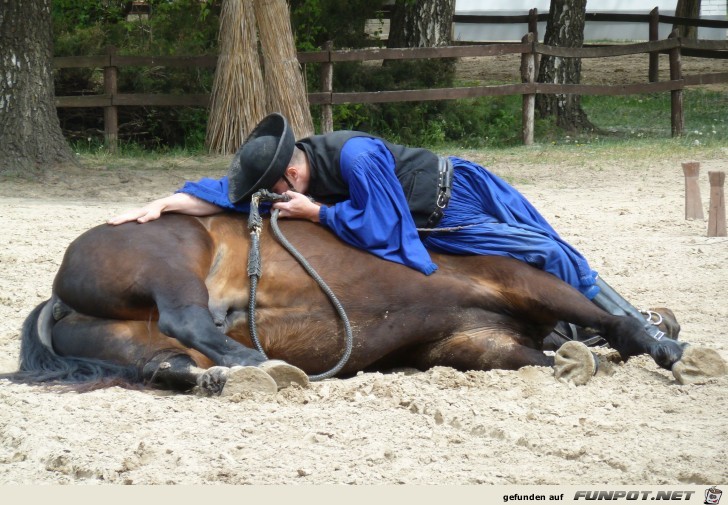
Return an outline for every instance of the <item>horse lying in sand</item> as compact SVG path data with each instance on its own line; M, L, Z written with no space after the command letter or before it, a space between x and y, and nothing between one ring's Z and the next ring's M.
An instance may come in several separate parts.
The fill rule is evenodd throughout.
M558 278L519 261L502 257L432 255L440 269L430 277L350 247L323 228L308 222L287 220L280 225L285 236L336 293L348 319L349 333L334 305L296 259L271 236L269 219L260 238L260 277L256 287L254 311L249 309L250 283L246 259L252 244L243 215L224 214L201 218L171 214L146 224L102 225L87 231L70 244L54 282L51 298L34 309L25 322L22 333L20 370L10 377L29 382L55 381L77 383L116 379L183 391L197 388L215 394L237 381L250 389L275 390L292 382L302 384L335 368L337 377L375 368L448 366L461 370L517 369L529 365L555 367L556 376L583 384L594 374L596 362L588 348L575 342L562 346L555 356L543 352L543 342L560 320L596 331L624 358L648 353L660 367L672 370L679 383L692 382L725 373L725 363L715 351L689 346L671 339L654 340L645 335L638 320L608 314Z

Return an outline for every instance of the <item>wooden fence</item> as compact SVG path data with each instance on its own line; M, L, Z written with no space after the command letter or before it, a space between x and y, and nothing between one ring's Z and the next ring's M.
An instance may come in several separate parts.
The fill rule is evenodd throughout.
M683 90L690 86L720 83L728 83L728 73L715 73L687 76L682 73L681 57L685 55L715 58L728 58L728 41L684 40L673 32L668 39L613 46L568 48L544 45L538 42L536 26L541 17L533 8L527 16L498 17L507 22L527 22L530 32L518 43L465 45L434 48L333 50L330 46L321 51L298 53L300 64L321 64L322 91L308 93L309 103L322 106L321 131L332 131L332 105L351 103L372 103L459 99L489 96L519 95L523 96L522 119L522 138L525 145L533 144L535 95L540 94L620 95L664 92L671 92L671 129L673 137L682 135L684 126L683 105ZM363 92L335 92L332 88L333 65L337 62L383 60L475 57L498 56L508 54L521 54L521 82L513 84L433 89ZM183 95L119 93L117 87L117 69L126 66L216 67L217 56L164 56L119 56L112 47L103 56L54 58L55 69L99 67L104 71L104 93L99 95L71 96L56 96L56 107L102 107L104 111L105 137L107 148L115 151L118 141L118 106L189 106L208 107L210 94ZM624 85L553 84L536 82L538 54L569 58L602 58L646 53L650 55L649 82ZM728 27L728 22L660 16L655 9L646 19L650 24L650 38L658 32L653 25L662 22ZM661 53L669 54L670 81L657 81L657 56ZM594 13L590 19L604 21L644 20L641 15L602 15L597 19ZM472 23L492 16L471 16Z
M585 22L620 22L647 23L647 40L656 42L659 38L659 27L661 23L667 24L713 28L728 28L728 21L678 17L659 14L659 10L656 6L649 14L590 13L586 13ZM534 33L535 41L539 40L537 29L538 23L547 21L548 14L538 13L537 9L531 9L527 15L502 16L496 15L453 15L453 22L473 24L495 24L499 23L518 24L524 24L527 28L527 32ZM682 56L716 58L727 58L728 54L720 55L710 54L701 49L683 48ZM649 82L656 82L658 73L658 54L652 51L649 56Z

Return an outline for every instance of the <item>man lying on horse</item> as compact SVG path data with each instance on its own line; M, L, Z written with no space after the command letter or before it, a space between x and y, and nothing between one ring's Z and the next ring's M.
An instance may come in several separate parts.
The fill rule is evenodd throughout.
M401 263L429 275L438 270L428 251L452 254L493 255L515 258L552 274L575 288L601 308L612 314L632 317L643 323L645 332L658 341L665 336L656 324L623 298L592 270L584 256L560 237L535 208L517 190L483 167L456 157L442 158L425 149L401 146L362 132L342 131L295 140L286 117L273 113L261 121L234 157L228 176L218 179L189 182L177 193L110 219L110 225L135 220L142 223L158 218L165 211L199 216L216 214L225 210L247 211L251 196L258 190L266 189L289 196L289 201L275 203L273 207L280 210L280 217L299 218L322 224L344 241L387 260ZM670 362L680 357L680 346L671 344Z
M648 353L661 368L670 369L681 383L725 373L725 362L713 351L702 352L670 338L605 283L576 249L564 241L520 193L483 167L457 157L442 158L427 150L396 145L363 132L336 132L295 141L285 117L275 113L262 120L234 157L227 177L186 183L179 192L123 214L81 235L69 247L54 282L52 297L30 313L23 328L20 370L14 378L31 381L63 380L72 382L117 377L185 391L196 386L215 393L241 376L274 389L335 369L338 376L397 366L448 366L463 370L516 369L527 365L556 366L557 375L586 381L595 371L594 357L583 344L561 346L555 357L543 353L543 342L559 321L594 330L624 358ZM273 204L274 212L266 231L280 215L285 236L335 290L348 316L354 344L348 345L335 309L297 260L266 232L260 236L260 281L254 294L245 260L258 236L246 233L244 216L260 189L288 197Z

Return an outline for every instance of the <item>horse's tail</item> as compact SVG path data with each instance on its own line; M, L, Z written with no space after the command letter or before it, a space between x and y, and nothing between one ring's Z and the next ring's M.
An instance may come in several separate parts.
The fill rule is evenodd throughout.
M0 375L0 377L19 383L49 383L69 385L83 385L96 384L101 386L113 384L136 383L140 381L140 374L138 368L133 366L124 366L97 359L58 356L50 347L50 332L55 321L52 312L54 300L50 299L38 305L26 319L22 327L19 366L19 371Z

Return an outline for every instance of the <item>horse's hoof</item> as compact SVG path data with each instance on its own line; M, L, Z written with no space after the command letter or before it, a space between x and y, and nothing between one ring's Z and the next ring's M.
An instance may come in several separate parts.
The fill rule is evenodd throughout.
M224 387L227 375L230 369L228 367L220 366L214 366L206 370L197 377L197 385L201 393L209 395L215 395L220 394Z
M598 363L596 356L583 343L575 341L569 341L562 345L555 354L554 363L554 375L557 380L568 382L572 382L576 385L584 385L597 373Z
M305 388L309 386L309 379L306 373L302 370L281 360L269 360L259 365L259 368L266 372L275 382L279 390L290 386L291 384L295 384Z
M722 376L728 374L728 366L725 361L715 350L706 348L689 346L684 349L681 359L672 365L672 373L679 384L686 384L703 383L712 378Z
M682 358L685 349L688 347L686 343L664 338L662 340L655 342L653 347L650 352L656 364L662 368L669 370Z
M234 367L230 368L227 374L224 386L220 394L222 396L231 396L236 394L257 393L275 394L278 390L278 386L271 376L257 367L245 366L247 367Z
M255 367L245 367L237 366L232 368L221 366L214 366L204 371L197 379L197 385L201 393L207 395L215 395L228 396L239 393L259 392L276 394L278 388L274 380L265 372Z

